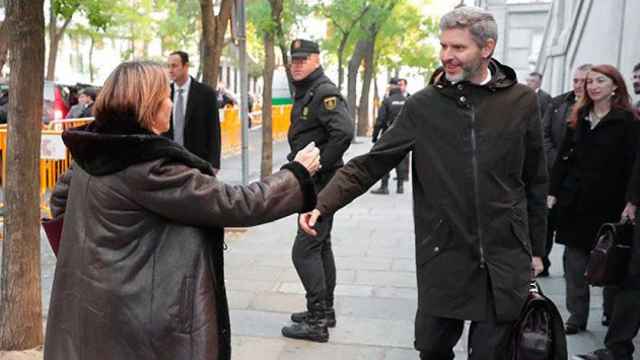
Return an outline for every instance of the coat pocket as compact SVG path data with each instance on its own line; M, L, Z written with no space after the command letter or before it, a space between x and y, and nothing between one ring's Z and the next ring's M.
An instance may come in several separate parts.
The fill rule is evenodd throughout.
M420 241L417 245L416 263L419 266L423 265L438 256L444 249L446 231L445 230L447 227L444 220L440 218L436 223L429 234Z
M183 333L190 333L192 328L193 315L194 305L194 287L195 279L192 277L185 277L182 282L180 299L180 303L178 319L179 323L177 325L178 330Z

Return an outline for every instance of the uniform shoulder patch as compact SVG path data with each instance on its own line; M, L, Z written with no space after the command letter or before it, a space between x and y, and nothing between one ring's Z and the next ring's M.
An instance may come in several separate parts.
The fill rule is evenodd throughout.
M330 110L330 111L335 109L337 105L337 97L335 96L331 96L324 99L323 100L324 106L326 110Z

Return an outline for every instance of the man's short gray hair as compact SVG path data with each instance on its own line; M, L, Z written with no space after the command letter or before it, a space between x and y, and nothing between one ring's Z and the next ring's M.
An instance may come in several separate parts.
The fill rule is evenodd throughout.
M487 40L492 39L497 42L498 36L497 24L492 14L480 8L471 6L461 6L449 12L442 17L440 23L440 30L443 31L451 29L469 29L475 43L481 48L486 45Z

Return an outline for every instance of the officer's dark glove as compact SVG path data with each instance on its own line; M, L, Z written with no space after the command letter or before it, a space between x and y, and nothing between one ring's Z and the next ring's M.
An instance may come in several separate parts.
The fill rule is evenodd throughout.
M372 143L374 143L374 145L377 141L377 137L372 137Z

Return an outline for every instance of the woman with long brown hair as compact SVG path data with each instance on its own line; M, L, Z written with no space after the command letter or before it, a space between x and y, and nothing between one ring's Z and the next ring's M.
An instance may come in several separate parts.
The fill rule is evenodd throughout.
M552 172L549 200L549 207L557 206L559 223L556 238L559 243L565 244L565 269L567 304L570 315L566 324L566 334L574 334L586 328L589 311L589 288L584 275L590 251L594 246L598 229L603 223L620 221L625 205L625 195L636 153L640 122L636 121L631 106L630 97L623 78L619 71L611 65L600 65L592 68L587 75L584 95L573 109L569 127Z

